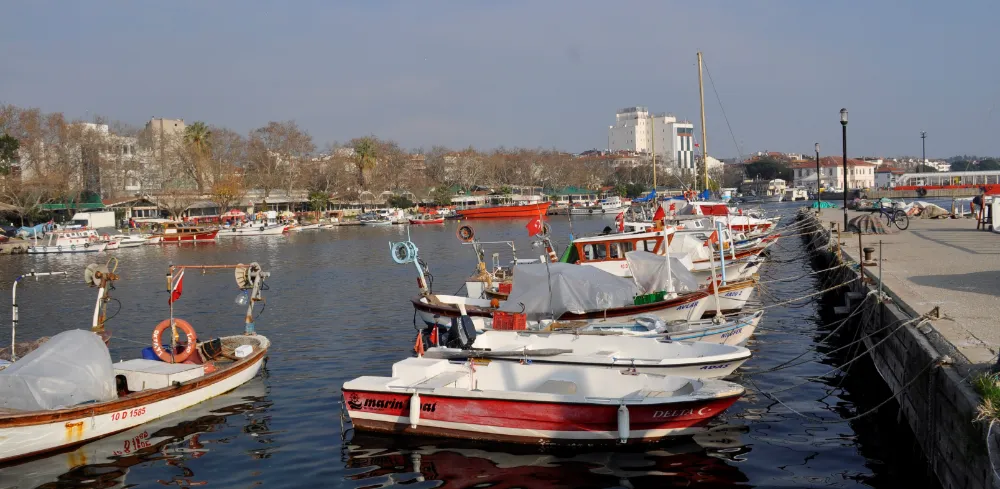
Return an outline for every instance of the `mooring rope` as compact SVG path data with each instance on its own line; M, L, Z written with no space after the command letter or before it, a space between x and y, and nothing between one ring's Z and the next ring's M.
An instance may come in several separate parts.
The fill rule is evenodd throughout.
M796 302L828 292L860 280L860 277L842 283L811 294L787 300L779 303L762 306L761 309L768 309L785 305L791 303Z

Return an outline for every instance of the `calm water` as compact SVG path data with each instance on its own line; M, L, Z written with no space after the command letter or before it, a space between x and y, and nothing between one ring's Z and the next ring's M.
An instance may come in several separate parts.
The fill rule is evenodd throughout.
M714 433L682 441L622 451L566 451L426 439L407 439L357 434L342 444L338 386L361 374L388 375L392 362L411 354L414 336L409 298L416 293L414 268L390 262L388 243L405 239L406 228L347 227L333 230L309 231L286 237L231 238L210 245L148 247L118 251L120 279L113 294L122 308L109 324L117 339L112 342L112 358L134 358L148 342L152 328L167 315L165 275L168 264L209 264L257 261L272 272L265 310L257 322L258 331L272 339L273 347L265 374L233 392L183 412L69 452L0 470L0 488L60 487L322 487L371 488L401 484L414 488L445 487L601 488L614 487L921 487L928 482L923 463L911 453L912 438L896 425L896 407L890 403L875 416L849 422L841 421L873 406L890 395L874 381L876 374L860 361L846 379L836 375L776 395L791 408L827 423L806 420L757 392L747 378L735 378L748 387L748 395L729 410ZM0 256L1 293L8 294L12 277L30 270L70 270L69 278L49 278L19 286L22 340L88 326L95 293L82 284L82 269L94 256ZM766 313L762 330L748 345L756 354L743 371L765 369L814 348L832 320L818 299L810 299L789 307L773 308ZM242 332L242 309L233 304L237 291L231 273L188 273L175 315L189 320L203 338ZM412 236L433 274L435 292L453 293L474 270L474 253L455 239L456 223L412 228ZM826 357L822 349L803 358L817 360L794 368L751 377L759 388L769 391L803 382L805 377L825 373L848 356ZM780 242L762 279L796 276L813 270L798 237ZM481 240L516 240L520 258L539 254L528 243L523 221L473 223ZM780 301L816 291L819 277L769 284L769 293ZM574 219L576 234L595 232L613 223L610 217ZM569 224L563 216L551 220L554 236L568 236ZM771 210L791 215L796 205L783 203ZM511 251L500 244L496 250L508 262ZM0 343L8 342L4 327Z

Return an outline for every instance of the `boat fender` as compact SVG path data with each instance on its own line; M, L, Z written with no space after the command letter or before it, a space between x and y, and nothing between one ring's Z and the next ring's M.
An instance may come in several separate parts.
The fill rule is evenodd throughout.
M923 187L919 187L917 190L917 195L921 197L925 197L927 194L927 189Z
M414 392L410 400L409 413L410 426L412 429L416 429L420 419L421 404L421 400L418 392Z
M62 245L58 245L56 248L58 249L56 250L62 252L63 247Z
M195 350L195 345L197 345L197 338L196 333L191 324L184 320L176 318L172 320L175 326L183 331L187 339L187 343L189 346L182 351L174 354L172 359L170 354L163 347L161 339L163 332L169 328L171 324L171 319L166 319L160 322L154 329L152 335L152 345L154 353L164 362L183 363Z
M624 444L629 440L630 434L630 418L628 409L625 404L621 404L618 410L618 426L619 442Z
M258 229L262 232L263 232L265 228L266 227L262 226Z
M90 247L90 243L86 243L82 246L84 246L84 248L88 248Z
M73 250L77 249L75 244L72 245L70 245L70 249Z
M588 212L589 214L593 214L593 209L589 209Z

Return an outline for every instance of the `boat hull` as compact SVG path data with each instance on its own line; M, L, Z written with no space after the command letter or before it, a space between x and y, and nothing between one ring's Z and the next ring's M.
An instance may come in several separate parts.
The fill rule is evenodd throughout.
M595 445L620 444L618 428L618 403L565 403L458 397L421 394L420 417L414 428L409 416L411 394L354 390L346 386L343 390L348 410L356 430L529 444ZM737 401L740 395L730 397L681 402L653 403L627 406L630 420L628 443L649 443L668 437L693 435L707 430L707 423Z
M710 294L706 300L707 304L704 313L704 317L711 317L715 315L718 310L723 314L731 314L740 312L744 307L753 294L755 289L753 281L746 281L731 284L719 287L718 301L715 294Z
M256 376L267 356L267 349L262 349L230 367L174 387L168 387L104 403L83 405L60 410L0 416L0 463L60 450L120 432L186 408L235 389Z
M458 210L457 214L459 218L468 219L513 218L531 218L546 214L551 202L542 202L542 203L506 206L498 206L464 209Z
M92 244L88 243L87 245L48 246L30 246L27 251L30 254L43 254L66 253L84 253L101 252L106 250L108 246L108 243L98 243Z
M204 242L215 241L218 234L218 230L214 230L206 232L186 234L167 234L160 236L160 243Z
M412 225L417 225L438 224L442 224L446 221L444 217L437 219L410 219L409 222Z
M222 237L227 236L252 236L275 235L281 235L288 229L283 225L276 226L244 227L237 227L221 229L218 232L218 236Z

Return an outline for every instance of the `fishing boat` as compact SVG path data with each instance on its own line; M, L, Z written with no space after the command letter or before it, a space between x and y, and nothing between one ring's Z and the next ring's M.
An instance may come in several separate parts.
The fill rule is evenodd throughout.
M706 431L708 423L736 402L745 391L741 385L719 380L698 380L681 377L637 373L630 369L582 368L578 366L511 362L453 362L441 359L408 358L394 364L391 377L362 376L343 384L344 404L356 430L533 444L558 444L581 445L655 442L666 437L691 435Z
M586 215L597 214L618 213L623 209L624 205L620 197L616 196L612 196L599 200L593 204L585 205L575 205L569 208L569 213L575 215Z
M96 231L90 230L53 230L40 238L36 235L29 244L27 252L31 254L72 253L101 252L106 250L109 246L109 242L100 241Z
M409 219L409 223L412 225L437 224L443 224L445 221L445 217L440 215L428 214L422 214Z
M269 224L253 222L248 222L247 224L234 226L226 228L220 228L217 235L221 237L232 236L254 236L281 235L288 230L288 226L281 224Z
M736 345L741 345L751 337L763 316L763 311L759 310L752 313L746 313L725 317L721 322L710 318L693 321L664 322L654 317L643 316L631 323L618 323L604 322L585 325L581 328L576 325L557 323L552 325L552 329L557 331L562 330L572 331L576 334L625 335L649 336L669 338L674 341L690 341Z
M215 241L220 230L186 224L178 222L169 221L159 224L159 230L152 235L159 238L161 243L205 242Z
M710 294L706 299L707 305L703 316L707 318L716 314L717 311L724 315L734 314L741 311L752 296L757 283L753 278L736 281L730 281L724 284L718 284L718 294Z
M639 372L695 378L721 378L730 375L750 357L750 351L743 347L709 343L662 341L658 338L629 336L600 337L560 332L492 331L478 334L469 348L436 346L426 349L425 356L429 358L464 359L474 358L507 361L613 368L629 367Z
M312 224L296 225L288 228L289 231L297 232L311 230L315 230L320 229L320 223L310 223Z
M457 217L464 219L516 218L528 218L537 217L540 215L546 215L551 202L544 202L521 203L488 205L484 206L460 209L456 209Z
M271 342L254 331L254 304L263 300L261 293L267 274L254 262L249 265L215 266L172 266L169 270L171 317L157 325L152 336L152 349L158 360L144 358L114 363L102 338L92 331L70 330L56 335L0 371L0 463L64 449L129 429L235 389L255 376L264 363ZM194 329L185 321L173 318L173 303L181 296L184 271L187 267L201 270L234 269L243 304L248 304L244 334L198 342ZM113 268L94 265L87 269L85 279L99 288L95 316L105 317L111 284L118 278ZM180 332L187 339L187 343L179 343ZM169 340L161 336L165 331Z

